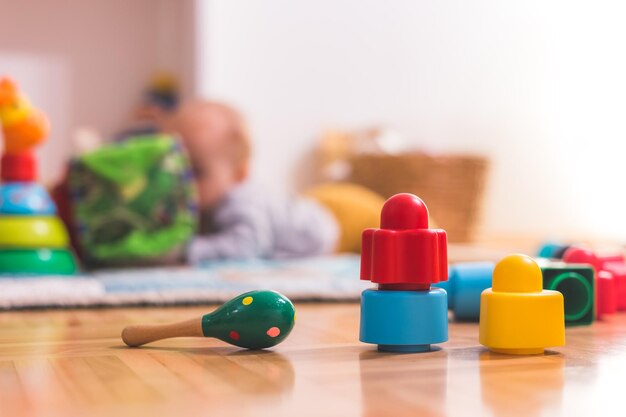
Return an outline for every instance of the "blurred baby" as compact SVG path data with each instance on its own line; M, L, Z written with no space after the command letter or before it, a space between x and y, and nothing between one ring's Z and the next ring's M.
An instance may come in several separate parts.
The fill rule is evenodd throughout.
M200 211L200 231L187 248L187 260L191 263L217 259L282 258L293 258L326 254L336 251L340 236L339 226L333 214L321 204L312 199L299 197L274 195L249 179L251 146L245 122L240 114L233 108L221 103L204 101L195 101L183 105L166 123L163 130L180 135L188 151L197 185Z

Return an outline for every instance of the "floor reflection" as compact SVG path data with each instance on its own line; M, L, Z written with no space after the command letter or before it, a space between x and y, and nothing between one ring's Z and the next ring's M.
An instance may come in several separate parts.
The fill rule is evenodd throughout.
M139 349L129 350L133 352L147 351L160 352L153 357L164 357L173 358L177 363L185 358L200 366L207 380L216 379L222 384L230 387L232 391L242 394L252 394L258 396L269 396L280 393L287 393L292 390L295 380L295 372L292 362L285 356L277 352L269 350L247 350L230 347L178 347L146 346Z
M362 416L367 417L386 415L401 415L409 408L421 415L434 416L444 415L443 406L446 400L447 366L447 352L438 347L433 347L432 351L425 353L404 354L384 353L373 349L359 353L359 360L362 406Z
M289 393L293 388L295 380L295 373L291 361L285 356L279 353L271 351L257 351L241 350L224 356L229 359L220 363L220 374L229 379L229 383L243 391L256 395L272 395Z
M562 402L564 383L564 356L556 352L548 351L543 355L521 356L504 355L485 351L479 355L479 362L481 393L481 398L484 404L497 415L504 413L525 416L548 415L549 410L558 409Z

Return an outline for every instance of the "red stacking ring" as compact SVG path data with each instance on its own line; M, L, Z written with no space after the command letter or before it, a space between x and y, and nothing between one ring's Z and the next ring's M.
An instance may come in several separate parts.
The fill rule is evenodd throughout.
M35 181L37 177L37 162L35 157L32 152L22 152L24 153L12 154L3 154L0 160L0 177L4 182L17 181L22 181L26 182Z

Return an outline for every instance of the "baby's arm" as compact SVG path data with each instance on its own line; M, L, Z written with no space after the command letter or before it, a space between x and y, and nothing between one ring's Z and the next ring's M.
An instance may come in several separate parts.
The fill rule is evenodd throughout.
M205 236L196 236L188 247L186 256L189 263L197 263L203 261L221 259L246 259L264 257L270 253L272 246L270 225L266 218L259 213L249 209L231 209L218 214L217 218L220 228L219 232Z

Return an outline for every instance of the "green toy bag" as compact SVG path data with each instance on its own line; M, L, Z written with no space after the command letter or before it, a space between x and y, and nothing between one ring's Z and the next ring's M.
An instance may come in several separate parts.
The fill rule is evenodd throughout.
M146 135L128 139L122 142L111 144L93 152L77 157L70 163L69 184L77 237L86 266L112 266L162 263L175 258L195 232L197 220L196 197L188 158L180 145L173 137L166 135Z

